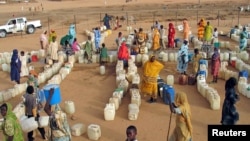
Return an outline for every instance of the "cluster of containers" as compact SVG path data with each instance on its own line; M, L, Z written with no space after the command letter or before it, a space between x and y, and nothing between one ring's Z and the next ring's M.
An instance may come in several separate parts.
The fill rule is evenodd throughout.
M240 38L240 33L242 32L243 26L242 25L238 25L238 29L236 29L234 34L231 34L231 39L237 42L239 42ZM247 40L247 44L250 45L250 29L249 24L246 26L245 26L247 33L248 31L249 36ZM228 31L230 32L227 34L228 37L230 37L230 33L232 31Z
M208 74L207 67L207 61L205 60L200 60L199 65L200 63L199 68L200 66L197 78L197 89L200 94L204 97L206 98L210 105L210 108L213 110L219 110L220 108L220 97L217 90L212 87L211 87L206 83L206 79ZM221 63L222 65L225 63ZM220 67L223 68L225 67Z

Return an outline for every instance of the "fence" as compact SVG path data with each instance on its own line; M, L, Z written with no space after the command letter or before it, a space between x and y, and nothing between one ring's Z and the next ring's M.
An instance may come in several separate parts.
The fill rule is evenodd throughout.
M200 19L203 18L210 23L214 27L232 27L239 24L245 25L245 19L249 19L250 15L248 12L241 12L237 10L208 10L186 9L163 9L159 10L149 10L127 11L123 11L119 10L115 11L105 11L99 12L101 11L94 12L92 11L82 12L70 10L64 11L66 10L57 11L49 13L42 11L34 11L22 12L20 16L26 16L30 20L40 19L42 23L43 27L49 30L53 28L55 31L63 33L67 33L69 28L70 24L76 24L76 33L83 33L86 29L90 30L95 27L102 25L102 20L106 12L112 17L111 23L114 24L115 17L118 16L121 20L122 25L125 26L131 25L134 27L141 27L147 30L151 29L150 28L156 20L160 22L164 27L168 27L168 23L171 22L175 23L176 26L182 24L183 19L188 18L190 27L195 27Z

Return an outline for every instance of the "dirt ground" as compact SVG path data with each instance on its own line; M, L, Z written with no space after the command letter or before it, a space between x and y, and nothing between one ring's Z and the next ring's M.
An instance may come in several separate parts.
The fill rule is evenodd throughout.
M172 116L172 121L169 129L170 114L169 106L164 104L159 97L157 103L151 104L147 103L148 97L142 97L142 103L140 107L139 115L137 120L133 121L128 120L128 105L130 102L130 97L128 94L122 99L122 103L116 113L114 121L104 121L104 108L116 87L115 63L108 63L106 66L106 75L99 75L99 64L82 64L76 63L73 70L60 85L62 100L61 107L64 108L64 101L70 100L74 102L76 109L75 115L77 119L73 121L68 117L68 121L71 126L77 123L83 123L86 127L90 124L97 124L101 126L101 136L100 141L118 141L126 139L125 129L130 125L135 125L138 129L137 140L150 141L162 141L167 140L168 129L172 134L175 124L175 115ZM198 93L196 86L188 85L178 85L178 74L176 71L176 64L172 62L166 62L164 68L159 75L165 80L170 73L175 76L175 83L174 85L175 91L184 91L187 93L189 102L191 106L193 130L193 140L207 141L207 125L212 124L220 124L221 114L221 110L211 110L209 103L202 95ZM6 38L0 39L0 52L10 52L15 48L26 51L38 50L40 48L39 43L39 36L43 29L37 29L35 34L19 36L10 36ZM54 14L49 12L54 10L65 12L65 16L71 14L66 12L80 7L79 12L84 9L90 13L92 5L102 11L107 10L99 0L86 1L82 0L70 1L50 1L40 0L38 3L43 3L47 15ZM126 8L137 8L142 10L146 7L150 7L150 4L154 4L161 5L162 3L174 8L178 2L178 6L187 5L184 0L170 1L133 0L127 4L124 0L107 0L108 4L114 9L126 5ZM249 124L249 111L250 103L248 98L240 95L240 101L236 104L240 117L238 124ZM19 4L0 5L0 10L1 20L6 21L14 13L18 14L19 9L24 4L18 3ZM0 87L1 91L10 88L14 85L10 80L8 73L0 71L1 78ZM114 40L120 30L127 35L125 26L114 32L105 39L108 49L115 49ZM221 80L216 84L210 84L210 86L215 88L219 93L222 105L224 98L224 90L225 80ZM79 137L73 137L73 141L87 141L88 138L86 133ZM219 1L211 0L206 0L211 3L211 7L216 1L223 8L223 2L228 7L228 1L224 0ZM21 101L20 95L8 101L14 106ZM86 40L86 36L83 35L83 31L77 33L77 37L80 42ZM37 71L42 71L43 64L39 63L30 63L35 67ZM232 46L238 44L226 37L219 36L219 40L229 40ZM222 26L218 27L223 31L229 31L229 27ZM59 37L65 36L65 31L57 31ZM142 26L149 28L151 23L146 22ZM188 73L191 73L192 65L189 63ZM247 24L247 20L241 19L242 25ZM196 32L196 27L191 28L194 35ZM208 83L213 78L209 75L207 79ZM233 4L238 5L244 1L238 1ZM182 38L181 33L177 33L177 37ZM236 71L237 70L228 65L229 69ZM37 135L37 141L41 140L40 135ZM196 0L190 0L190 3L196 3ZM22 82L26 82L26 78L22 78ZM141 67L138 67L138 70L141 74ZM35 5L36 3L30 3L27 5ZM134 6L141 3L140 7ZM39 19L45 22L46 19ZM44 29L48 28L45 24ZM194 23L197 21L189 21ZM52 26L56 27L56 23ZM2 139L2 133L0 137Z

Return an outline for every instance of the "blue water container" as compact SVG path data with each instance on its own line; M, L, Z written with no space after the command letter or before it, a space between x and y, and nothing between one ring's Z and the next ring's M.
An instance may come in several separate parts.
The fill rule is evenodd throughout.
M49 96L49 92L51 88L54 88L54 93L50 102L50 106L51 105L59 104L61 101L61 94L59 85L55 84L49 84L45 86L43 87L45 88L43 88L46 100L48 100Z
M200 70L199 72L198 70L198 75L202 75L206 76L207 75L205 70Z
M163 102L168 105L171 103L173 103L175 98L175 91L173 87L169 85L165 84L163 87Z
M239 77L246 77L248 80L248 71L247 70L243 70L239 72Z
M203 59L200 59L199 62L199 64L205 64L208 68L208 61Z

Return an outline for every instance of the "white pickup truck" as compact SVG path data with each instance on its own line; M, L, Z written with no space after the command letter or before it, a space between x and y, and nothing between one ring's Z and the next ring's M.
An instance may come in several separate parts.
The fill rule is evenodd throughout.
M16 17L18 18L13 18L8 20L8 22L4 25L0 26L0 38L2 38L6 37L7 34L12 34L18 32L26 32L27 34L31 34L35 32L36 28L40 28L42 27L41 22L40 20L30 21L26 21L28 20L24 17Z

